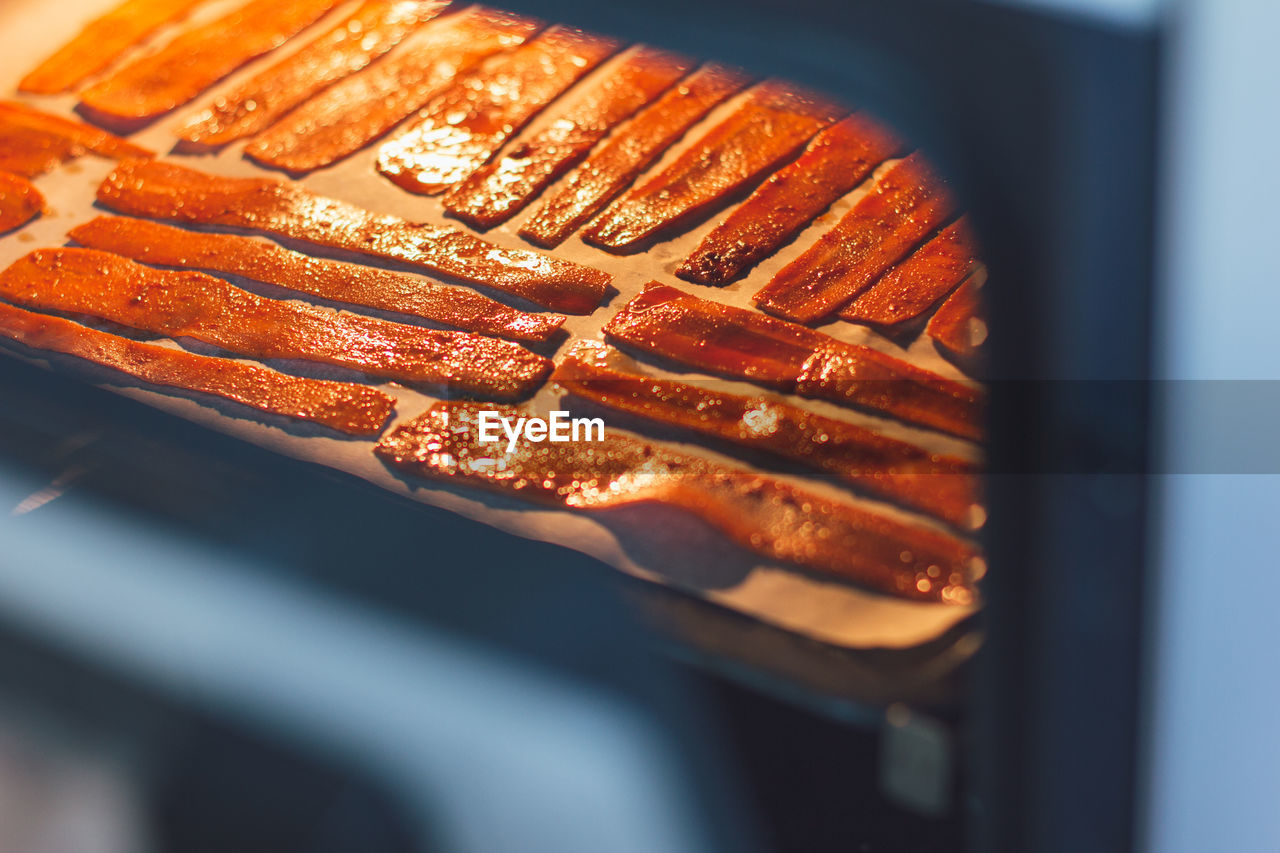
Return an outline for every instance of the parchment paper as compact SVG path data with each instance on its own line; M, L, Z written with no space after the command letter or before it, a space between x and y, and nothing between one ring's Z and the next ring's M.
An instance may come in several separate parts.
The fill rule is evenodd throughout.
M404 496L453 511L523 537L555 543L587 553L625 572L681 588L764 621L826 643L853 648L906 648L934 639L971 614L970 608L899 601L785 566L769 564L733 546L700 523L658 507L631 508L588 515L529 506L504 497L412 480L386 469L372 454L373 441L334 438L332 433L254 415L247 410L199 398L153 391L123 381L118 374L89 370L91 381L160 409L283 454L345 471ZM603 322L653 278L708 298L746 307L751 293L806 248L865 191L860 187L745 279L722 289L691 285L674 277L675 266L723 216L723 210L687 232L640 255L616 257L572 237L554 253L612 272L618 293L591 316L569 318L570 337L553 356L580 338L598 339ZM117 0L70 0L55 4L33 0L9 0L0 6L0 90L12 98L21 75ZM0 264L6 265L32 249L66 244L66 231L104 211L93 208L95 187L114 165L109 161L86 156L36 180L50 207L40 220L0 240ZM301 182L312 190L415 221L447 222L438 199L409 195L382 178L374 170L375 144L336 166L307 176ZM219 174L244 176L272 174L241 158L242 142L213 155L176 154L173 131L193 110L303 44L352 7L347 4L277 52L240 70L198 100L130 137L188 166ZM922 335L900 344L855 324L836 322L822 329L840 339L874 346L949 377L965 379ZM973 456L977 449L964 442L821 402L792 400L826 414L867 424L938 451ZM888 505L859 498L819 478L778 476L821 493L926 524L933 523ZM435 399L401 385L381 386L398 399L396 423L413 418ZM538 202L485 236L503 246L531 248L515 233ZM661 168L733 107L733 100L713 113L646 173ZM63 370L84 370L84 363L9 346L6 352ZM20 99L53 113L72 115L74 96ZM329 378L352 378L351 374L296 364L272 366ZM557 408L558 391L549 385L533 401L534 408ZM210 18L238 3L219 0L198 9L197 19ZM709 378L690 373L672 373L646 363L646 371L691 380ZM724 387L744 393L761 393L756 386L717 380ZM716 457L720 455L695 443L673 442L687 450ZM277 297L287 292L237 280L238 284ZM534 122L526 132L535 132L546 120ZM164 42L164 31L150 45Z

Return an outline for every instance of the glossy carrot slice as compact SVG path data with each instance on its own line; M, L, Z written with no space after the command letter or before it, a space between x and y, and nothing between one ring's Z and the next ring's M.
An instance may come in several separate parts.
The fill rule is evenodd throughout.
M154 119L192 100L212 85L244 64L278 47L337 5L340 0L251 0L237 10L217 20L185 31L157 52L137 59L82 92L81 102L99 115L120 120L138 121Z
M752 89L744 103L731 115L709 131L656 176L614 202L583 235L587 241L611 250L629 250L723 201L791 158L812 136L839 118L842 109L833 103L779 81L768 81Z
M953 200L919 154L914 154L896 164L878 180L876 186L806 252L777 273L755 296L758 305L771 313L801 322L810 322L828 316L864 290L955 213Z
M848 320L885 325L891 325L918 317L970 275L977 266L977 248L966 219L962 217L945 229L901 263L893 268L842 310L839 316Z
M259 132L324 88L362 69L390 50L419 25L437 16L448 5L448 0L366 0L351 15L295 53L256 75L231 94L217 98L212 104L194 115L177 134L183 140L209 146L220 146Z
M30 177L43 173L68 160L90 153L109 158L150 157L151 152L114 135L84 123L45 113L19 103L5 101L0 103L0 170Z
M138 219L104 216L74 228L69 236L84 247L107 251L145 263L228 273L331 300L415 316L471 331L521 341L546 342L563 325L564 315L524 313L468 289L440 285L402 273L311 257L252 237L191 231Z
M520 229L519 234L537 245L555 247L603 208L636 179L664 151L717 105L746 87L751 81L746 75L720 65L708 64L687 77L606 140L604 144L566 177L563 187L544 203Z
M75 37L23 78L18 87L19 91L37 94L55 94L69 91L89 77L105 69L132 47L165 25L180 20L204 0L128 0L119 6L91 22Z
M736 544L768 559L788 562L889 594L912 599L967 605L975 600L975 584L986 568L974 546L934 529L910 525L849 504L836 502L765 476L652 444L636 437L612 431L596 442L525 442L509 453L503 445L478 441L483 410L512 420L529 415L528 411L439 402L417 418L392 430L374 449L386 464L417 476L462 483L553 506L590 511L654 502L679 508L715 528Z
M669 286L654 284L629 302L607 324L604 332L614 340L699 369L807 396L862 407L973 440L982 438L982 393L977 388L945 378L868 347L845 343L809 328L752 311L703 300Z
M551 379L577 397L661 424L672 425L770 455L835 478L863 490L935 516L959 527L972 527L983 518L978 502L979 484L971 464L959 458L933 454L917 446L881 435L870 429L808 411L777 399L728 393L707 383L700 385L651 377L610 364L619 360L617 351L593 342L582 342L566 355L553 374Z
M406 190L426 195L440 192L479 169L539 111L622 46L620 42L557 26L470 74L434 98L407 129L384 144L379 151L378 168L388 178Z
M444 198L445 208L453 215L476 226L489 227L505 221L584 156L615 125L664 92L690 69L688 59L654 48L640 47L626 55L619 64L586 84L579 97L549 115L546 129L526 140L517 140L511 150L452 188Z
M970 278L946 300L930 320L926 328L926 333L944 348L959 356L969 358L973 357L986 339L988 332L982 309L978 285Z
M480 7L471 7L432 22L407 41L400 51L316 95L256 137L245 149L245 154L263 165L302 173L333 164L379 138L423 106L445 87L488 57L521 44L542 26L538 21Z
M256 364L219 357L206 356L113 335L59 317L43 315L0 303L0 336L41 351L71 355L97 365L107 367L152 385L198 392L226 399L266 413L319 424L347 434L366 436L380 434L396 401L381 391L366 386L286 375Z
M900 143L885 128L864 115L852 115L818 134L797 160L780 170L758 187L746 201L710 232L676 270L678 277L702 284L725 284L767 257L841 197L859 185L873 169L900 149Z
M44 198L36 187L24 177L7 172L0 172L0 234L19 228L35 218L44 209Z
M458 229L410 222L311 193L295 185L264 179L216 177L169 163L136 160L123 163L99 186L97 199L109 208L131 215L241 228L314 245L397 261L469 283L483 285L518 296L548 308L569 313L590 313L604 299L611 277L604 272L534 252L504 249Z
M519 398L539 386L551 369L550 361L514 343L463 332L438 331L291 302L261 297L201 272L157 270L109 253L86 249L52 249L33 252L0 273L0 297L31 308L88 315L153 333L193 339L253 358L302 360L338 366L396 380L444 386L460 392L505 399Z

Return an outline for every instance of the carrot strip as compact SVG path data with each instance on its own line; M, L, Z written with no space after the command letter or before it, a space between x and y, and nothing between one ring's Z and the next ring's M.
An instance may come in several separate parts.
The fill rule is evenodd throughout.
M984 395L977 389L945 378L868 347L845 343L806 327L747 310L700 299L675 288L655 283L622 308L605 326L605 333L612 339L699 369L811 397L868 408L908 421L977 441L982 438L981 409Z
M187 103L218 81L244 64L275 49L337 5L340 0L251 0L237 10L213 22L187 30L157 52L137 59L82 92L81 103L100 115L120 120L151 120Z
M88 315L157 334L195 339L245 356L268 359L297 359L342 367L401 381L441 385L466 393L508 399L521 397L540 385L551 369L550 361L514 343L463 332L438 331L281 300L267 299L200 272L157 270L106 252L84 249L57 249L32 252L0 274L0 296L30 308Z
M351 15L295 53L262 71L229 95L217 98L212 104L192 116L177 135L184 140L209 146L220 146L259 132L324 88L362 69L390 50L419 25L439 15L450 0L366 0Z
M245 154L261 164L294 172L305 172L333 164L386 134L456 79L488 57L521 44L541 26L537 21L479 7L471 7L433 22L405 43L402 50L316 95L256 137L245 149Z
M31 177L41 174L68 160L90 153L109 158L151 157L151 152L114 135L84 123L45 113L16 102L0 101L0 170Z
M84 153L84 149L65 137L54 136L12 123L4 113L0 110L0 170L29 178L48 172L63 162L72 159Z
M588 82L580 97L549 115L546 129L527 140L518 140L506 155L482 168L452 188L444 198L445 208L453 215L476 226L489 227L504 221L524 207L532 198L581 159L614 126L657 97L689 71L690 63L681 56L642 46L628 55L604 76Z
M529 314L509 307L472 290L443 286L402 273L307 256L252 237L191 231L143 220L104 216L74 228L69 236L84 247L107 251L150 264L198 269L236 275L334 301L412 315L470 331L521 341L546 342L562 325L565 316Z
M946 300L932 318L926 328L926 333L944 348L961 357L970 358L974 356L987 337L987 330L977 286L971 277Z
M420 194L437 194L480 168L539 111L622 46L621 42L558 26L463 78L433 99L407 129L380 147L378 169L401 188Z
M320 246L398 261L432 272L516 295L548 308L568 313L591 313L603 300L611 279L607 273L535 252L505 249L455 228L414 223L313 194L297 186L267 179L216 177L168 163L131 160L118 166L99 187L97 199L114 210L137 216L241 228Z
M880 178L873 190L800 257L782 269L754 297L763 310L795 321L810 322L826 317L863 291L954 213L954 202L920 155L915 153L896 164Z
M768 81L751 90L745 102L731 115L709 131L662 172L614 202L583 235L586 241L614 251L634 249L639 242L655 237L719 203L791 158L813 135L839 118L839 106L778 81Z
M206 356L113 335L58 317L43 315L0 303L0 336L38 350L74 356L97 365L110 368L153 385L198 392L226 399L271 414L316 423L352 435L378 435L392 412L396 400L378 390L354 384L290 376L259 365L225 358Z
M977 267L976 247L966 219L962 217L945 229L901 263L892 269L843 309L839 314L843 319L891 326L917 317L962 282Z
M0 234L16 229L26 224L40 214L44 207L44 198L37 188L26 178L7 172L0 171Z
M873 169L900 149L900 143L884 127L862 115L852 115L818 134L797 160L780 170L758 187L746 201L710 232L675 271L680 278L703 284L725 284L768 256L846 193L858 186Z
M979 486L971 464L959 458L934 454L909 443L886 437L870 429L811 412L777 399L744 396L682 382L660 379L609 365L618 352L584 341L562 359L551 378L576 397L662 424L673 425L756 451L764 452L937 517L959 527L973 526Z
M482 412L495 412L512 421L530 413L523 410L439 402L411 422L395 428L379 442L374 452L388 465L418 476L457 482L563 508L588 511L655 502L679 508L715 528L736 544L768 559L790 563L902 598L970 605L975 599L975 584L986 568L974 546L937 530L907 524L846 503L840 503L741 468L727 466L615 432L591 442L525 442L513 451L479 440Z
M671 89L608 139L565 179L563 187L540 207L520 229L520 236L545 248L556 246L592 217L635 180L657 157L716 106L749 84L749 77L723 66L708 63Z
M91 76L105 69L132 47L141 42L164 25L180 20L204 0L127 0L119 6L91 22L71 40L24 77L18 87L19 91L35 94L56 94L68 91Z

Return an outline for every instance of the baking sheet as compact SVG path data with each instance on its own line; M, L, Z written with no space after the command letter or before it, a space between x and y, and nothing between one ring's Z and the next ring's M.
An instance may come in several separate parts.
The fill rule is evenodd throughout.
M384 467L371 453L372 441L342 438L282 419L264 420L238 407L201 398L164 394L126 383L108 371L90 371L90 378L100 385L176 415L286 455L341 470L399 494L476 519L513 534L570 547L634 575L675 586L761 620L826 643L853 648L906 648L937 638L973 613L971 608L900 601L785 566L770 564L729 544L703 524L670 510L649 505L589 514L533 507L508 498L409 479ZM599 339L602 325L647 282L656 279L708 298L749 308L749 296L835 222L865 190L849 194L783 250L755 268L747 278L722 289L691 285L674 277L675 266L723 216L723 210L676 239L661 243L642 255L614 256L572 237L553 253L612 272L618 294L590 316L568 318L569 339L547 355L557 356L580 338ZM0 6L0 87L11 98L20 77L91 18L116 4L117 0L74 0L54 6L35 0L8 0ZM93 206L94 190L114 164L87 156L34 181L49 201L49 212L28 227L0 239L0 264L6 265L34 248L66 244L66 231L102 212ZM438 199L410 195L380 177L373 166L376 144L332 168L313 173L301 181L311 190L415 221L447 222ZM193 110L309 40L353 7L349 3L282 49L246 67L191 104L129 138L187 166L226 176L275 176L241 157L242 141L214 155L175 154L173 131ZM835 322L822 330L843 340L868 344L949 377L965 379L922 335L903 345L854 324ZM958 440L822 402L794 400L808 408L881 430L938 451L973 457L977 448ZM926 524L933 523L886 504L857 498L823 479L779 474L780 478L821 493ZM438 398L391 383L380 386L398 399L395 423L413 418ZM536 203L485 237L508 247L531 248L515 234ZM652 175L734 106L733 100L715 111L649 170ZM10 347L12 354L56 367L83 369L83 363ZM53 113L71 114L74 96L21 99ZM272 364L292 371L330 378L352 378L353 374L308 365ZM535 409L559 408L557 390L548 385L531 402ZM694 373L674 373L646 363L646 371L693 381L713 379ZM203 20L238 4L220 0L197 10ZM688 451L732 461L697 443L670 442ZM759 387L716 379L717 386L743 393L760 393ZM236 283L271 296L287 296L286 292L248 282ZM525 131L535 133L545 118ZM610 62L595 73L609 73Z

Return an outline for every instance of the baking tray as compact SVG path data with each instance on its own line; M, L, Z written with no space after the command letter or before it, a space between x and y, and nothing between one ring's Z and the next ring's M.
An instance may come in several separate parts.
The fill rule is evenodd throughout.
M152 391L105 371L87 371L73 360L7 346L10 355L57 369L75 369L101 387L280 454L343 471L403 497L440 507L518 536L550 542L580 551L638 578L678 590L681 598L707 604L707 613L726 613L817 645L859 651L929 649L974 636L968 628L975 609L895 600L786 566L771 564L730 545L707 527L651 506L588 515L530 506L507 498L408 478L387 469L371 453L372 441L339 438L319 429L250 417L242 409L201 398ZM795 240L743 279L725 288L706 288L681 282L672 275L676 264L716 222L715 216L640 255L615 256L571 238L555 254L610 271L618 292L593 315L569 318L570 341L544 353L555 356L578 338L598 339L602 324L647 282L656 279L732 305L749 306L748 296L831 225L863 192L850 193ZM59 5L57 15L36 0L12 0L0 9L0 88L11 95L18 77L115 0L77 0ZM0 239L0 263L5 265L33 248L65 244L68 229L101 213L93 204L94 189L114 164L87 156L35 180L49 202L49 212L30 226ZM456 223L444 217L439 200L407 194L379 176L373 168L376 145L335 166L304 177L300 183L314 191L416 221ZM131 139L183 164L215 174L258 177L271 174L241 157L242 142L210 156L173 152L173 129L196 107L303 44L352 7L349 3L278 51L243 68L192 104L132 135ZM855 324L837 322L822 329L835 337L876 347L951 378L965 379L922 335L907 342L893 341ZM804 406L903 437L939 451L975 456L977 449L961 441L825 403L804 400ZM852 503L864 503L890 515L905 514L889 505L858 498L829 482L782 473L778 477ZM416 416L438 398L389 383L381 387L398 399L396 423ZM502 246L529 248L515 233L535 205L485 236ZM71 115L74 96L22 99L55 114ZM274 366L325 378L351 378L339 371L290 364ZM684 145L733 108L733 100L712 113L685 137ZM698 619L684 614L671 622L683 635L699 634ZM531 402L536 408L550 408L560 399L553 386L546 387ZM711 377L672 372L653 362L645 370L691 381L712 381ZM718 458L720 454L700 443L671 441L686 451ZM237 4L218 0L199 9L199 18L212 16ZM755 386L714 379L723 388L757 394ZM288 294L250 282L236 283L276 297ZM660 169L684 148L678 143L650 171ZM536 132L543 122L535 120L526 132ZM345 260L368 260L330 253ZM609 73L609 62L595 73Z

